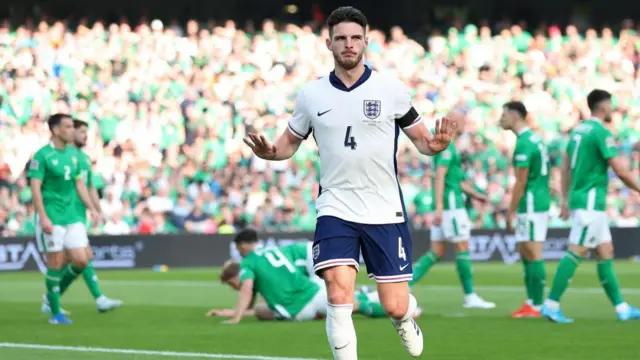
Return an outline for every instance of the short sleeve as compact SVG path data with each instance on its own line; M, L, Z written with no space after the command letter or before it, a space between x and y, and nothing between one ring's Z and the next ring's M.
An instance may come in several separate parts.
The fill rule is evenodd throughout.
M413 107L410 93L406 86L398 81L398 84L390 88L394 89L393 115L399 127L403 129L407 129L419 123L421 119L416 109Z
M613 136L610 132L605 130L602 135L597 137L598 141L598 147L601 154L604 159L609 159L614 157L618 155L617 145Z
M250 280L248 279L254 280L255 278L255 273L245 261L243 261L240 266L240 271L239 275L240 279L240 283L242 283L246 280Z
M304 140L308 138L311 133L312 129L311 118L306 108L304 89L298 92L295 106L292 117L289 122L288 127L289 131L295 136L300 139Z
M44 158L40 152L37 152L30 161L27 173L27 177L30 178L42 180L44 179L45 171L45 166L46 164Z
M529 168L531 163L531 151L529 146L523 145L518 145L517 143L513 158L514 167L519 168Z

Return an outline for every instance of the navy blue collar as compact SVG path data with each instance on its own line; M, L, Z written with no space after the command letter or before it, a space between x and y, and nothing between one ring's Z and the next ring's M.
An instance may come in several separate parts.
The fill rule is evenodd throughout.
M329 76L329 80L332 86L337 89L342 91L349 92L357 88L361 85L365 83L370 77L373 71L365 64L365 70L361 76L351 87L347 87L335 74L335 70L331 72Z

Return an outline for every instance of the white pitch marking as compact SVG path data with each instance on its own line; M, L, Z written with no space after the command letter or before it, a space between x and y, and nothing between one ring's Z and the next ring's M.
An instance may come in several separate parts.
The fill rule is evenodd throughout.
M315 360L308 358L278 357L269 356L247 355L224 354L206 353L179 352L125 349L104 348L90 347L64 346L41 345L37 344L10 343L0 343L0 348L29 349L57 351L98 353L121 354L156 356L191 358L214 359L245 360Z

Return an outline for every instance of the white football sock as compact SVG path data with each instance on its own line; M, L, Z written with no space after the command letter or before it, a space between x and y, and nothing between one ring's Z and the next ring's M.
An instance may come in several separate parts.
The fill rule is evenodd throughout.
M347 304L337 305L329 304L327 309L326 326L327 335L333 354L335 360L357 360L357 339L352 317L353 304Z
M629 307L628 303L624 302L615 306L615 311L619 313L625 313L629 311Z
M548 299L546 299L544 304L548 309L553 310L557 310L561 307L560 306L559 302Z

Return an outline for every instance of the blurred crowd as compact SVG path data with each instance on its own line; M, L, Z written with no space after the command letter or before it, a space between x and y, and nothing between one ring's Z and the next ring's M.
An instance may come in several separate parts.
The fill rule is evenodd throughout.
M87 150L94 163L94 183L99 190L107 223L89 225L91 234L168 233L230 233L248 224L266 231L312 231L315 225L314 201L318 188L318 157L314 141L306 141L290 161L268 163L254 157L241 140L248 130L262 131L272 139L285 130L299 86L312 79L329 74L334 62L324 43L328 30L290 24L280 27L266 20L259 29L241 28L231 21L217 27L190 21L182 28L156 20L145 25L82 23L70 30L63 22L41 23L12 28L7 23L0 25L0 228L6 236L34 233L32 199L23 171L31 155L50 138L45 117L54 112L69 113L91 124ZM617 137L621 153L637 178L640 159L632 145L640 139L640 37L628 22L621 31L549 27L529 32L517 25L453 27L443 34L433 33L424 44L411 39L397 26L387 34L371 28L366 62L379 71L394 73L410 87L415 106L428 122L455 107L465 107L468 117L464 135L457 141L469 180L491 198L488 203L467 202L476 228L502 228L511 184L515 181L509 161L516 137L497 126L502 104L516 98L529 108L531 125L546 139L554 169L552 173L552 228L568 225L558 218L559 182L558 169L569 129L589 114L584 97L596 86L614 93L615 112L611 128ZM399 177L414 228L430 227L434 207L431 160L418 154L403 135L399 148ZM613 226L639 226L640 199L614 179L610 191L608 212Z

